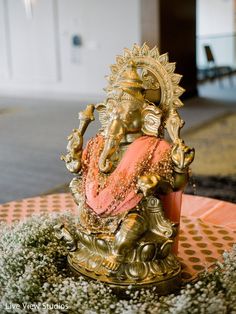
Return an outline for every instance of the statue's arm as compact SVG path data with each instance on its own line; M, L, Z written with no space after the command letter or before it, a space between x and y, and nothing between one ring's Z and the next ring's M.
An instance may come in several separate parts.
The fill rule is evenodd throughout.
M173 190L175 191L179 190L183 190L187 183L189 178L189 165L193 162L195 154L195 150L185 145L183 141L180 141L174 145L171 151L171 156L173 164L173 169L174 183Z
M83 143L83 136L90 122L94 120L94 114L93 114L95 106L93 105L88 105L85 110L79 113L79 117L80 123L78 128L73 130L71 134L68 137L67 154L61 156L61 159L65 161L67 169L71 172L74 173L78 173L81 169L81 162Z
M183 141L180 141L174 145L171 150L171 158L173 169L173 182L169 182L166 178L162 177L157 173L152 173L145 175L139 177L137 184L138 191L141 191L145 196L149 195L154 192L165 194L169 193L174 191L183 190L187 183L189 178L189 166L192 162L194 158L195 150L185 145Z

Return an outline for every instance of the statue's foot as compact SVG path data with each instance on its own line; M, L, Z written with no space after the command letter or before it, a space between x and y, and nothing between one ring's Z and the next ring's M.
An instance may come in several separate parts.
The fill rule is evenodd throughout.
M117 256L110 256L106 258L102 263L103 266L113 272L115 272L119 269L120 265L120 262L117 261Z

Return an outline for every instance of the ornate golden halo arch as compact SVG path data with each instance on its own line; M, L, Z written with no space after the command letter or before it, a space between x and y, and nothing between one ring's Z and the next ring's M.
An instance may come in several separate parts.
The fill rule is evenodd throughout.
M152 91L159 90L161 98L152 100L156 103L158 100L159 106L167 118L171 109L177 109L183 105L182 101L179 98L185 90L178 85L183 75L181 75L174 73L175 67L175 62L168 62L168 54L166 53L160 55L158 48L156 46L151 50L145 42L141 47L135 43L131 49L125 48L123 56L119 55L116 58L116 64L110 65L111 73L108 77L107 75L108 83L107 92L111 91L113 87L119 80L122 74L131 60L134 61L139 71L141 71L141 76L144 83L144 87L147 93L152 90ZM146 99L150 100L147 95Z

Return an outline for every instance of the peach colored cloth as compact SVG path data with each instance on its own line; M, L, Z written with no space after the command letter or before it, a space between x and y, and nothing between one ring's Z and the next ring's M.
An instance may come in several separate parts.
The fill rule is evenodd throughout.
M219 259L224 250L230 250L236 241L236 204L203 197L188 195L182 195L182 212L180 224L180 231L178 257L182 261L183 270L182 274L184 280L191 280L192 276L196 276L198 272L203 270ZM64 212L69 211L76 215L77 211L77 206L74 202L71 195L63 193L31 198L15 201L0 205L0 221L4 221L11 225L16 220L28 218L35 213ZM217 225L213 224L217 221Z
M228 228L236 230L236 204L219 200L215 200L215 199L198 196L184 195L184 200L182 206L182 211L181 215L194 217L199 218L203 221L216 225L224 226Z
M87 162L83 168L86 197L86 202L97 214L106 216L111 215L115 215L134 208L140 201L142 197L141 195L136 193L136 184L138 176L148 172L151 167L159 163L170 148L170 144L165 141L155 137L143 136L137 139L131 144L129 146L122 159L114 171L107 177L102 174L99 169L98 164L99 157L104 145L104 138L100 135L90 142L89 142L82 159Z
M63 193L59 194L55 194L13 201L5 204L0 204L0 221L4 221L10 224L17 220L24 219L31 216L33 214L68 211L73 212L76 216L77 210L77 206L73 200L72 196L68 193ZM235 230L235 238L236 236L236 204L210 198L183 194L182 197L182 204L181 215L189 218L200 219L206 223L219 225L228 229Z

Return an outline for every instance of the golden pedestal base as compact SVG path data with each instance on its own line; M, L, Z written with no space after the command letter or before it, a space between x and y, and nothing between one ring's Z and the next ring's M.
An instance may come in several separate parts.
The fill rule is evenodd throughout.
M128 287L133 290L135 289L150 288L156 287L156 290L159 295L165 295L179 289L181 284L181 266L174 255L170 254L165 258L160 260L154 260L146 262L139 262L135 261L130 263L122 263L116 271L112 271L105 267L103 258L100 256L91 256L91 253L84 251L80 253L80 251L70 252L68 256L68 263L71 270L77 275L81 275L87 278L107 284L116 290L121 291L127 290ZM83 259L80 258L83 254Z
M165 295L173 292L180 289L181 283L181 266L172 273L161 276L156 275L151 279L143 281L120 280L120 281L114 279L112 276L100 275L92 271L90 271L74 263L72 258L68 255L68 262L69 266L73 273L77 275L81 275L89 279L95 280L107 284L112 288L119 291L127 290L128 286L132 289L130 290L146 288L151 288L155 287L158 295Z
M68 262L72 270L87 277L110 285L119 289L127 289L128 285L134 288L151 287L156 286L158 294L166 294L176 290L180 286L181 270L181 266L178 260L172 253L172 249L175 235L176 235L178 226L165 218L163 212L161 202L156 198L152 197L148 197L145 202L141 203L142 208L136 210L128 213L114 234L89 233L81 230L79 223L76 232L76 236L72 236L65 226L58 228L62 238L66 239L69 248Z

